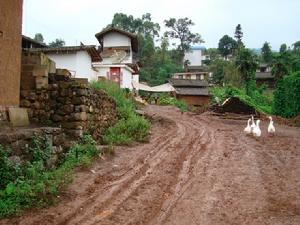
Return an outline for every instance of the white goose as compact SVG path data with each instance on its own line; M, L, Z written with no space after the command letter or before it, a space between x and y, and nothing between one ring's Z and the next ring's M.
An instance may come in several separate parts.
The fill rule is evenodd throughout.
M250 127L251 131L252 134L253 132L253 131L256 125L255 124L254 118L255 117L251 116L251 120L252 122Z
M259 126L260 120L258 120L257 119L256 124L252 132L254 137L260 137L261 135L261 131Z
M268 133L273 135L275 133L275 129L272 118L270 115L269 120L270 118L270 122L268 126Z
M248 119L247 124L247 125L244 130L244 131L246 134L250 134L251 132L251 128L250 123L251 119Z

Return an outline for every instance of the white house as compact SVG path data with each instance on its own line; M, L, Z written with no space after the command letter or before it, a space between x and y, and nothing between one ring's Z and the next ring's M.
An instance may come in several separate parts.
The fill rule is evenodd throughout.
M82 45L80 46L74 46L52 47L41 48L37 50L40 51L47 55L48 57L56 63L56 68L66 69L70 71L73 77L78 78L86 78L90 81L98 79L99 74L97 70L93 65L93 63L99 62L103 61L99 53L96 49L94 45Z
M201 46L192 46L190 50L185 53L184 58L184 62L188 61L188 67L192 68L199 67L203 66L203 65L202 61L206 59L206 55L204 53L205 48Z
M98 40L100 44L101 50L101 56L103 60L100 62L95 62L91 64L97 69L100 77L104 77L109 80L111 80L119 84L121 88L127 88L131 90L133 89L132 82L139 82L139 68L135 60L135 55L138 51L138 40L136 35L113 27L111 27L100 32L95 35Z

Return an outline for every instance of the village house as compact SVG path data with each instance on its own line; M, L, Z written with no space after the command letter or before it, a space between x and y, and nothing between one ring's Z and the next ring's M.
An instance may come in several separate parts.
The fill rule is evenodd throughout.
M271 71L271 67L269 65L265 64L260 64L256 71L256 84L260 86L260 85L264 84L269 88L274 88L275 86L275 79L274 75L272 75Z
M121 88L127 88L131 90L133 89L133 82L139 82L139 67L136 60L136 54L138 51L138 40L136 35L113 27L111 27L100 32L95 35L98 40L100 44L102 61L100 62L93 63L93 66L99 71L99 76L118 83Z
M55 62L57 68L69 70L73 78L84 78L89 80L87 81L97 80L99 75L98 71L93 65L93 63L101 62L102 59L99 52L97 50L95 45L83 45L78 46L49 47L37 48L29 49L29 51L34 52L41 52L45 54L48 58Z
M189 106L208 106L210 102L210 96L208 88L209 85L205 76L207 76L207 72L206 74L196 73L175 73L177 74L173 74L171 79L169 80L170 84L174 87L175 91L175 96L176 98L181 100L185 100Z
M205 48L206 47L200 46L193 46L185 53L184 57L184 61L183 59L185 70L188 72L202 72L207 71L207 69L203 62L204 60L208 59L208 56L204 54Z

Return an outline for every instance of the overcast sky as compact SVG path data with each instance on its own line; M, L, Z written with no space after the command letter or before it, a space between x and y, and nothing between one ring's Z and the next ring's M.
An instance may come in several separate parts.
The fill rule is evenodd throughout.
M56 38L61 38L65 40L67 45L76 45L82 42L85 44L98 44L94 35L112 21L114 13L121 12L135 17L139 17L148 12L152 14L152 21L160 23L163 32L165 29L163 25L163 20L172 17L179 18L188 17L196 24L192 27L192 31L200 33L205 42L203 45L208 48L211 47L217 47L219 39L226 34L233 36L236 25L240 23L244 34L243 40L247 47L252 48L261 48L262 44L266 41L270 42L273 50L277 50L282 43L286 43L290 45L300 39L300 0L105 0L24 0L23 9L23 34L34 38L34 33L42 33L46 43L50 42Z

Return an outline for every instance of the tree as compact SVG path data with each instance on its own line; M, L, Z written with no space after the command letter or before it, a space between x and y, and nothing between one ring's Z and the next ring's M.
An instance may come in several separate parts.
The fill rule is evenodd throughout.
M34 37L34 40L40 43L44 43L44 39L42 34L40 33L36 33Z
M49 43L49 47L61 47L65 45L65 41L62 39L54 39L56 40Z
M263 47L261 49L262 58L263 62L267 63L271 63L273 57L272 54L271 48L268 42L265 42L263 45Z
M191 44L199 43L203 43L204 42L202 39L200 34L196 33L192 33L190 30L190 26L194 25L195 24L191 20L186 17L185 18L175 19L176 18L171 18L168 20L164 20L165 25L169 30L165 32L165 36L170 38L179 40L179 44L177 48L179 50L183 57L185 51L189 50Z
M236 38L238 45L241 45L242 44L242 40L243 34L242 29L240 24L238 24L235 29L235 32L234 37Z
M123 30L128 32L142 35L144 37L148 35L150 35L153 39L155 36L159 36L160 27L158 23L156 23L152 22L151 14L149 13L142 15L142 18L135 18L131 15L127 15L122 13L115 13L111 24L110 24L106 27L110 27L112 26Z
M233 54L234 52L237 48L237 42L231 37L227 35L225 35L219 40L218 49L221 55L227 59L229 55Z
M236 59L236 65L240 72L245 85L246 93L247 95L251 96L256 87L255 77L256 69L258 65L258 61L255 55L253 55L251 51L248 49L241 49Z
M287 50L287 45L286 44L282 44L280 47L279 52L282 53L286 52Z

